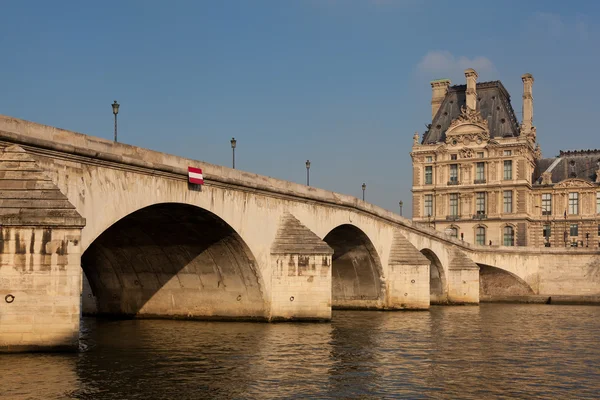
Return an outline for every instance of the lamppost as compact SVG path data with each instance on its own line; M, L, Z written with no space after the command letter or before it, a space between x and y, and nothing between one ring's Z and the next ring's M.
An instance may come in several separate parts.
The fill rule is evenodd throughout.
M362 199L364 202L365 198L365 193L366 187L366 183L363 183L362 186Z
M114 116L114 141L117 142L117 116L119 109L119 105L116 100L115 100L113 104L112 103L112 108Z
M402 216L403 201L399 201L400 212L400 216Z
M589 247L589 232L587 232L586 235L586 247Z
M305 164L306 165L307 173L307 186L310 186L309 181L309 176L310 164L311 164L309 160L307 160Z
M237 143L236 139L232 137L232 139L230 140L232 151L232 166L234 170L235 168L235 153L236 143Z

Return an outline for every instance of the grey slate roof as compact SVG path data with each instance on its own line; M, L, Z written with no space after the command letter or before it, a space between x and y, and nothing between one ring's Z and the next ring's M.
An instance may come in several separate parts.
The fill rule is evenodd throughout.
M600 167L600 150L595 150L567 151L560 151L558 163L552 168L552 182L557 183L566 179L575 178L583 179L588 181L595 182L596 178L596 172ZM547 170L557 158L546 158L538 161L536 171L536 176L534 176L534 182L538 184L541 183L541 174Z
M271 247L271 254L333 254L334 250L325 242L303 224L289 212L285 212L281 218L281 220L276 237Z
M510 96L500 81L491 81L476 84L478 110L484 119L487 119L491 137L519 136L519 125L510 101ZM425 144L431 144L444 141L446 132L452 120L459 116L461 111L461 107L466 105L466 85L456 85L450 87L443 101L428 130L424 133L422 143Z

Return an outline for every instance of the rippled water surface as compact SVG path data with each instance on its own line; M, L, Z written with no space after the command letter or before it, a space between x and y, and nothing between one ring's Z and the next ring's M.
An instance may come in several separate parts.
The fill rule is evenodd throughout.
M0 355L0 397L10 399L164 399L243 398L269 399L276 398L472 398L600 398L600 307L525 305L482 305L478 307L435 307L427 312L368 312L336 311L332 323L312 324L284 324L133 320L115 321L84 319L82 330L82 352L75 354L56 354Z

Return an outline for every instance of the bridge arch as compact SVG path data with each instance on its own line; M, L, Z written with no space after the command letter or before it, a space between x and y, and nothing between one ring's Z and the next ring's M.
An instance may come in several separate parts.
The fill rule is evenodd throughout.
M84 252L81 259L82 267L97 301L98 314L125 316L150 317L219 318L237 318L242 317L261 319L266 317L263 282L254 256L244 241L232 227L215 214L202 208L182 203L160 203L139 209L120 219L99 235Z
M376 308L380 307L385 297L385 290L382 265L378 254L373 244L365 232L354 225L348 224L342 224L331 230L323 239L334 251L332 258L332 307L337 308Z
M478 263L479 269L479 278L480 282L479 287L479 293L480 301L488 301L501 300L504 298L512 296L523 296L536 294L533 288L524 280L513 273L504 269L484 264Z
M426 248L421 250L421 252L430 262L430 304L443 304L448 302L448 291L446 274L445 274L443 266L438 256L431 249Z

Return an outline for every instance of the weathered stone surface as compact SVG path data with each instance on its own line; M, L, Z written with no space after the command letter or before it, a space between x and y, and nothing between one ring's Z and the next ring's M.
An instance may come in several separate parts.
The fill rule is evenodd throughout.
M394 237L390 253L390 258L389 263L392 264L425 265L429 265L430 261L420 252L396 229L394 232Z
M81 270L79 263L81 229L85 222L66 197L23 148L14 145L5 148L0 156L0 351L75 350L78 345L80 306Z
M17 145L5 147L0 155L0 224L4 226L64 226L83 227L85 222L68 199L36 163L34 159L21 147Z
M331 247L303 224L289 212L285 212L281 218L281 222L271 248L271 254L326 254L330 255L334 252Z

